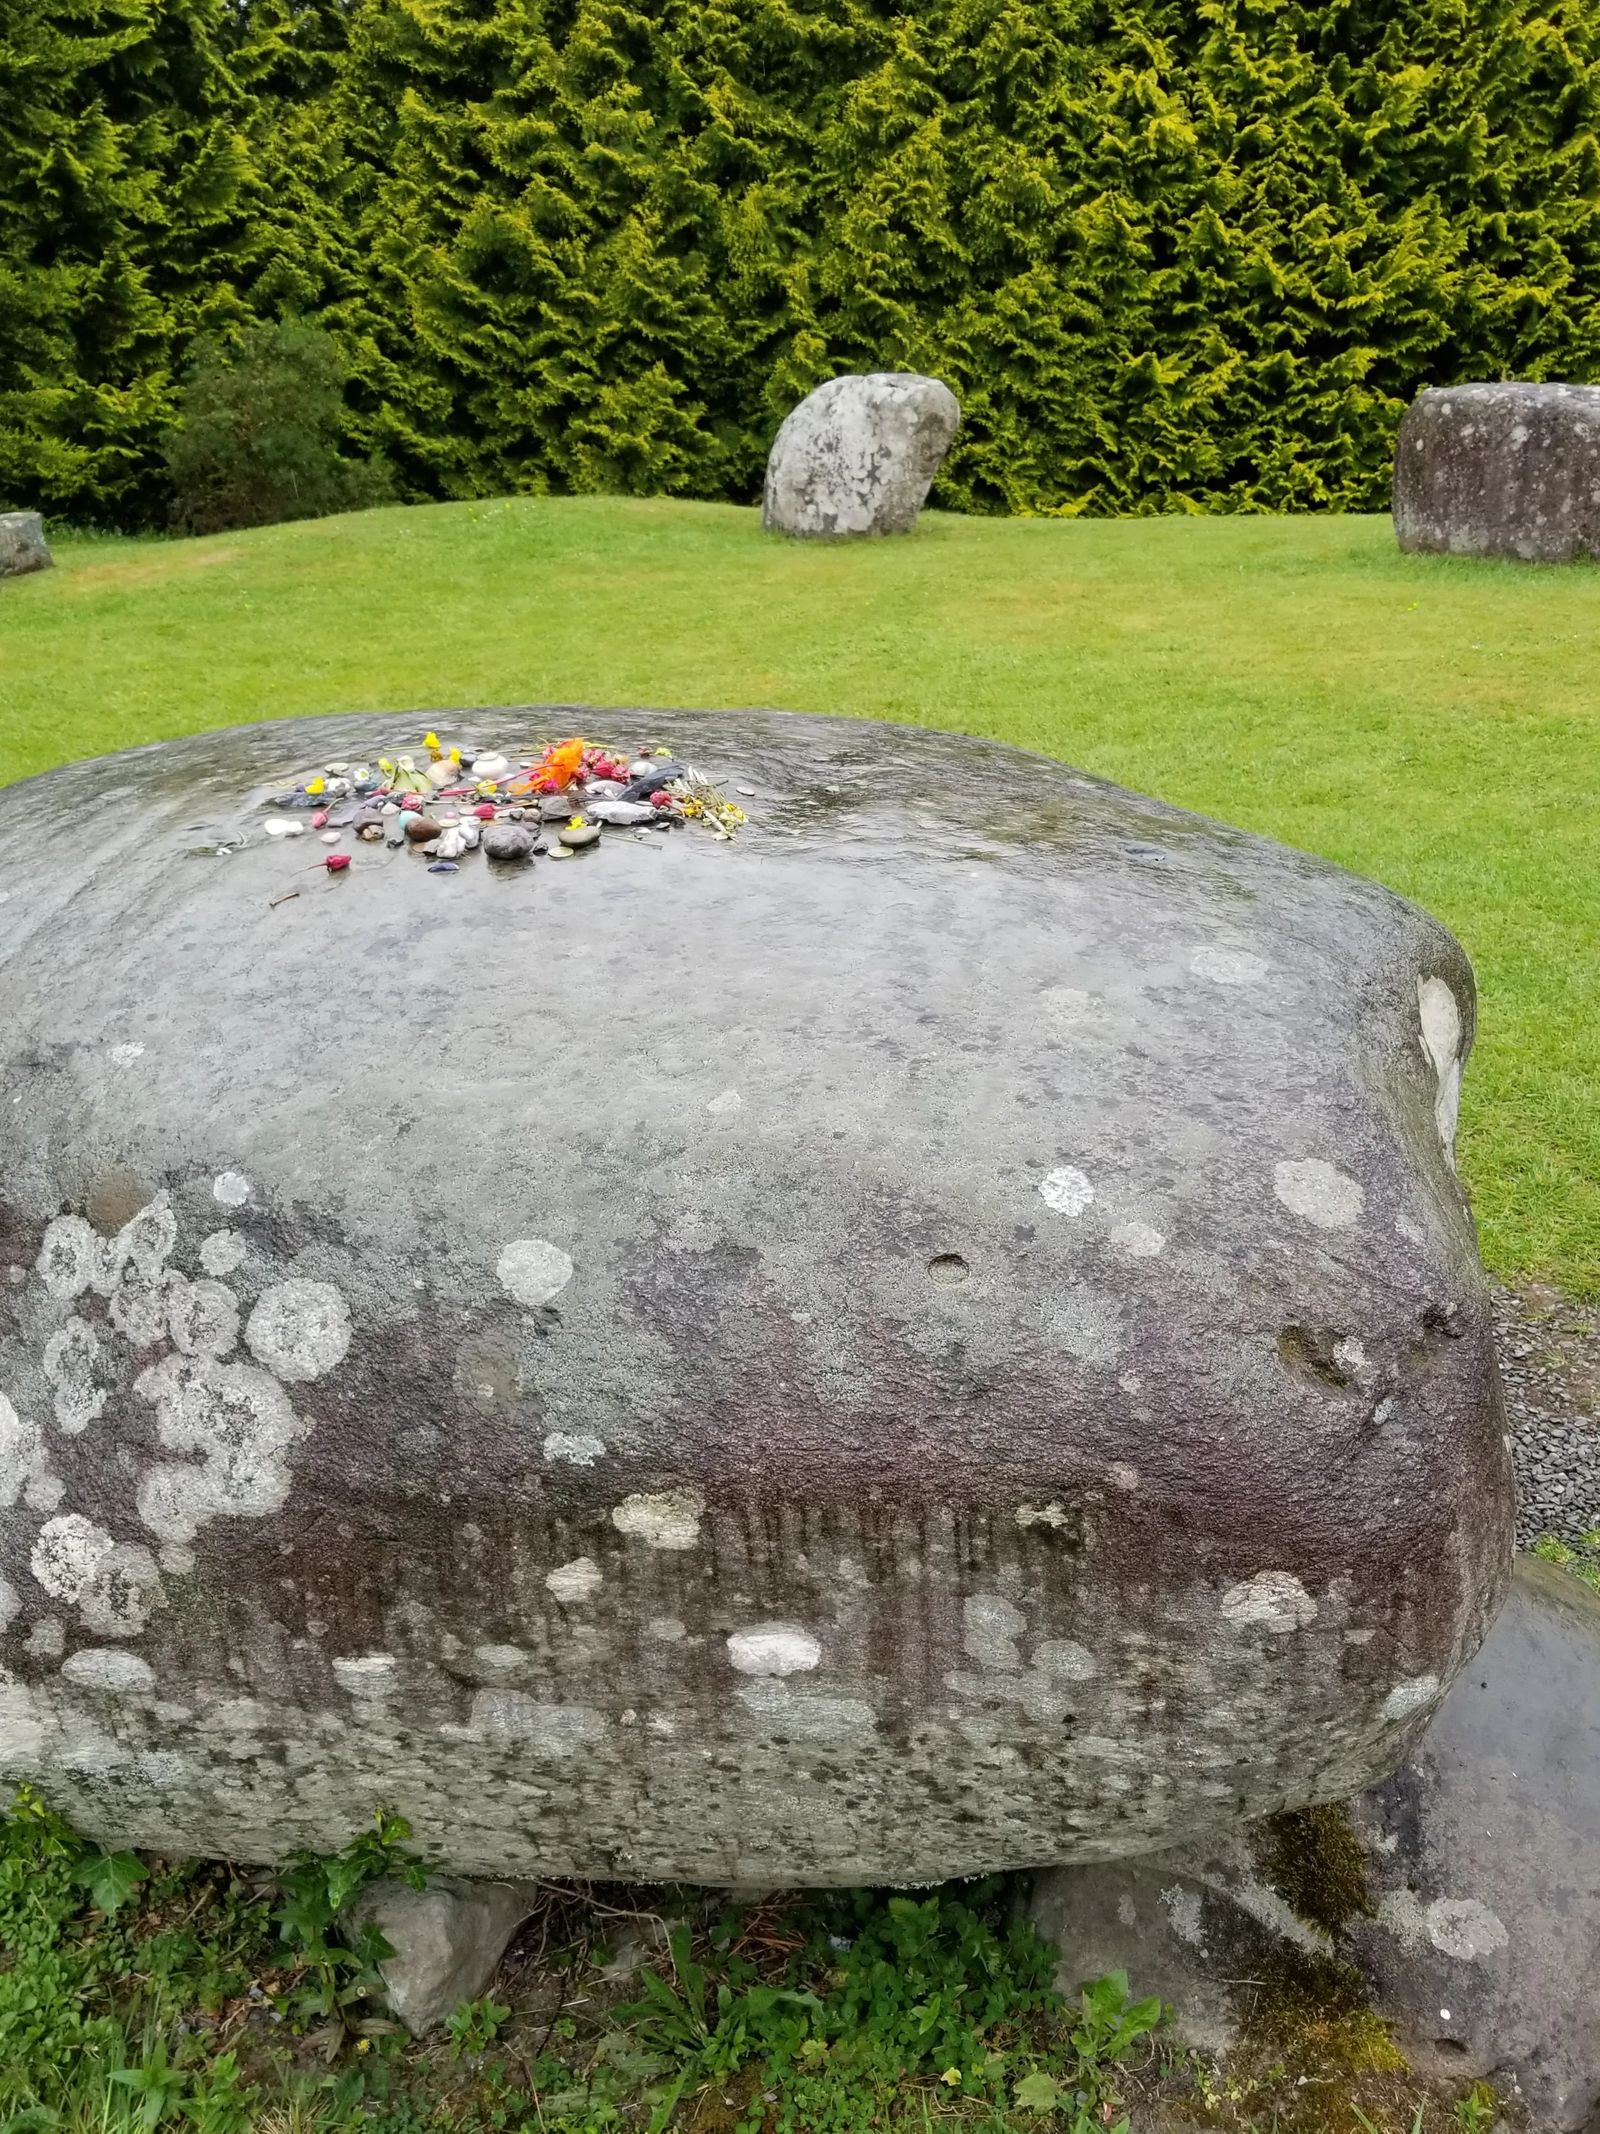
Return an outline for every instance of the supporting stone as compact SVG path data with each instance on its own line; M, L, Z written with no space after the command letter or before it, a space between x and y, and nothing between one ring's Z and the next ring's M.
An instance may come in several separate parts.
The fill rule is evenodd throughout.
M0 577L24 575L51 567L53 559L45 538L42 517L37 512L0 513Z
M375 1883L358 1898L351 1912L357 1925L377 1927L394 1952L380 1966L389 2009L415 2035L443 2022L461 2003L478 1999L488 1992L511 1940L537 1903L540 1885L530 1882L499 1883L436 1878L419 1890L398 1879Z

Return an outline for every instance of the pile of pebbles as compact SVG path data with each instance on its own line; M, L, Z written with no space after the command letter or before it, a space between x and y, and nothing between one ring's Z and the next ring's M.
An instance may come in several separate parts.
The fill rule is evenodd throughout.
M678 761L667 747L646 747L632 754L589 743L578 737L551 744L512 763L508 757L466 745L446 746L433 731L424 736L422 758L404 755L370 764L330 761L268 799L264 837L278 841L314 833L332 849L321 862L330 875L347 871L353 863L347 840L416 851L434 875L456 875L468 854L513 867L539 856L559 862L598 848L605 831L656 832L695 822L720 839L731 839L746 818L742 809L692 766Z
M1600 1312L1544 1289L1495 1289L1494 1318L1518 1490L1518 1546L1526 1548L1546 1534L1581 1549L1600 1526Z

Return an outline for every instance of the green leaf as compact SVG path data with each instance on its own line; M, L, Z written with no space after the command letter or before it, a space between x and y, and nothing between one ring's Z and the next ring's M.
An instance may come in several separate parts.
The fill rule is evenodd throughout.
M75 1870L75 1880L87 1889L94 1907L109 1915L115 1914L147 1876L148 1870L133 1852L109 1853L97 1850L88 1855Z
M1017 2083L1013 2092L1013 2102L1020 2109L1038 2112L1049 2112L1059 2108L1066 2102L1066 2092L1052 2077L1042 2070L1036 2070Z

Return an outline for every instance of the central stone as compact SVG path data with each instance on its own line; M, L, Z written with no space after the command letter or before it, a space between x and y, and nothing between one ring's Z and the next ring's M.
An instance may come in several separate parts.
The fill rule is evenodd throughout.
M342 1842L382 1803L407 1815L427 1856L455 1871L803 1883L903 1881L1131 1853L1368 1785L1396 1763L1492 1620L1508 1572L1510 1481L1481 1275L1448 1144L1474 1015L1470 967L1442 928L1386 891L1315 861L995 744L884 726L767 714L582 714L595 741L668 744L749 816L736 830L612 828L564 867L365 843L329 878L314 839L268 838L266 798L308 767L416 747L424 720L354 717L256 727L79 765L0 793L0 830L30 861L0 946L0 1570L0 1762L105 1840L257 1859ZM573 713L464 714L455 737L519 761Z

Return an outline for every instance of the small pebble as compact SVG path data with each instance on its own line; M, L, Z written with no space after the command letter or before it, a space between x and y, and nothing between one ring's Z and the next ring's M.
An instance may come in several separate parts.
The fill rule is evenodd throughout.
M560 845L570 850L584 849L596 843L601 835L600 825L584 823L575 826L570 824L558 831Z
M267 820L263 827L267 836L276 839L305 835L305 827L302 823L281 819Z
M483 830L483 825L474 819L460 824L458 830L463 850L474 850L478 848Z
M414 843L428 843L442 834L442 826L431 818L420 814L412 814L405 822L405 836Z
M627 801L612 799L594 802L588 810L602 823L620 826L628 826L654 820L658 811L648 802Z
M320 840L326 845L335 845L339 843L341 835L339 831L330 829L323 832Z
M455 861L466 848L460 828L456 826L448 826L438 841L438 858L443 861Z
M547 856L552 860L566 860L574 856L573 852L566 846L560 843L547 847Z
M373 823L361 826L356 834L363 840L370 843L382 841L385 834L384 829L380 824Z
M388 845L398 847L406 841L407 826L409 817L397 811L391 815L387 816L384 825L384 835Z
M456 862L449 860L440 859L434 861L427 870L432 874L454 874L460 871Z

